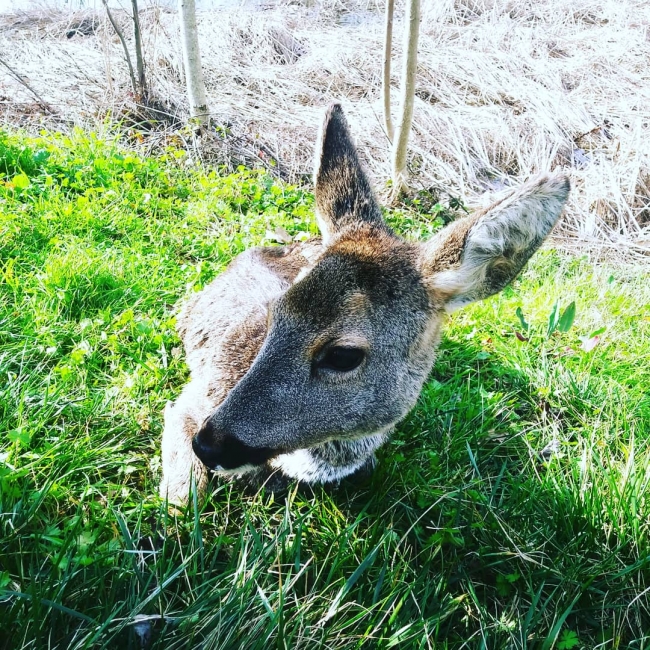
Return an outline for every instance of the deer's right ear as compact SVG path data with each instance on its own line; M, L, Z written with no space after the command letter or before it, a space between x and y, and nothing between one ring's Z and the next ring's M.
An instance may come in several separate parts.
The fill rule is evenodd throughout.
M314 178L315 186L316 213L324 244L327 245L332 236L347 226L360 222L367 222L384 225L380 209L367 178L360 164L341 106L333 103L327 110L316 149Z

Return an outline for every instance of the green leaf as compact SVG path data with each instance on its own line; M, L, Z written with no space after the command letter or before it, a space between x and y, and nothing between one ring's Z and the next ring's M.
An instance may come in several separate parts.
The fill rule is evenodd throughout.
M530 326L529 325L525 319L521 308L517 307L515 311L515 313L520 322L521 326L524 331L528 331Z
M564 630L560 636L557 646L558 650L570 650L579 644L579 640L578 636L575 631L569 630Z
M50 154L47 150L43 149L39 149L33 156L33 160L36 165L41 166L50 158Z
M11 182L15 188L20 189L25 189L29 187L30 183L29 177L24 173L20 173L12 178Z
M22 446L26 446L30 444L31 436L29 432L20 427L7 433L7 437L11 442L16 443Z
M84 551L94 543L96 536L96 534L90 531L83 531L77 538L77 543L80 551Z
M515 573L508 574L505 576L506 580L510 583L514 583L515 582L520 578L520 574L517 572L513 572Z
M574 300L565 309L560 317L557 325L557 329L561 332L568 332L572 325L574 321L576 313L576 305Z
M503 597L507 597L511 592L512 588L510 583L504 575L498 574L496 582L496 588L499 595Z
M566 609L562 613L557 620L544 641L541 650L551 650L553 647L555 642L558 638L558 634L579 598L580 598L586 586L585 586L582 591L579 591ZM588 585L590 581L586 584Z

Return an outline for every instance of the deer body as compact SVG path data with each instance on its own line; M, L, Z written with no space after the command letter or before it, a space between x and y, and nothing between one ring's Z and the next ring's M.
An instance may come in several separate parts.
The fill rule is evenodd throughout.
M250 476L262 480L273 474L309 482L331 482L374 464L374 452L414 405L434 361L445 312L496 293L512 280L554 227L570 189L565 176L541 176L487 211L456 221L427 242L407 242L397 237L382 220L381 212L361 168L339 105L328 110L317 153L315 184L317 217L323 238L286 247L254 248L242 254L211 284L188 301L178 318L179 328L192 378L174 404L167 405L162 445L163 475L161 495L179 503L187 499L192 474L200 491L206 486L208 468L221 475Z

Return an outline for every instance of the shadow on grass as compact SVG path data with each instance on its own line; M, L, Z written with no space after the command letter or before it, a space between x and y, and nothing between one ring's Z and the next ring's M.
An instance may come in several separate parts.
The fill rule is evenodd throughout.
M559 640L568 648L583 643L613 647L616 639L630 648L643 647L645 601L635 605L649 560L639 546L640 539L613 529L600 485L586 485L578 461L565 452L546 460L539 453L560 430L565 441L581 434L597 393L581 395L577 409L555 412L525 373L497 362L475 345L447 340L419 402L383 451L374 474L347 480L337 487L294 486L284 493L263 491L241 507L233 535L231 520L223 522L224 504L239 500L236 486L218 486L206 510L193 512L197 527L219 523L230 533L220 534L216 555L207 539L201 551L214 558L209 583L217 585L244 563L255 586L246 597L243 583L238 594L254 609L266 613L257 631L242 618L241 601L223 587L189 609L201 622L193 629L205 643L218 639L260 648L280 637L296 640L308 631L309 647L343 647L351 626L367 635L355 638L355 647L425 647L425 642L438 642L447 647L492 647L551 648ZM224 628L224 592L229 593L230 619L236 630ZM209 610L219 602L218 615Z
M382 451L376 471L365 479L345 481L337 488L291 488L283 495L262 490L251 497L232 484L214 482L212 495L202 504L194 500L180 513L151 500L128 507L117 498L105 505L113 535L94 558L86 550L95 540L85 539L83 508L63 550L43 563L47 531L23 530L33 547L20 561L21 571L33 578L22 596L0 602L1 629L12 630L12 621L41 621L31 630L33 648L48 642L52 647L197 648L531 648L549 649L561 639L567 647L612 647L643 648L648 606L643 597L648 575L647 530L628 531L629 518L615 522L616 508L607 504L606 484L586 475L583 460L566 451L545 463L537 453L559 432L568 441L587 435L590 411L604 397L587 385L572 410L554 407L526 373L499 362L473 343L445 340L436 365L418 403ZM14 635L3 647L16 647ZM89 595L81 602L77 596L80 590Z

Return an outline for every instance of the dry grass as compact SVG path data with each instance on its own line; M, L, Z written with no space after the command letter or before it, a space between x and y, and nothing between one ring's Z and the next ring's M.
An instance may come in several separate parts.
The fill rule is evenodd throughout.
M410 163L413 186L429 188L476 203L488 202L493 193L539 171L559 167L571 170L574 189L560 234L567 245L641 255L650 252L650 4L643 0L524 0L438 0L425 9L422 27L418 84ZM323 106L333 100L342 100L374 180L381 186L389 176L388 142L381 126L381 76L382 3L347 0L316 0L312 5L276 4L267 9L248 10L246 6L199 15L199 28L208 95L216 122L227 127L229 148L216 153L248 164L277 159L282 175L300 180L310 173L313 142ZM103 119L107 112L120 116L128 106L129 83L120 45L103 16L44 13L4 17L0 37L3 55L66 120L87 123ZM142 20L151 86L171 113L185 110L176 14L157 8L144 10ZM37 110L29 93L3 72L0 89L7 119L34 121ZM395 72L399 71L401 44L397 38ZM81 23L93 29L79 30L67 37ZM401 7L395 32L401 34ZM117 15L128 30L127 15ZM393 79L396 102L398 78Z

